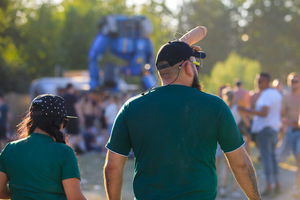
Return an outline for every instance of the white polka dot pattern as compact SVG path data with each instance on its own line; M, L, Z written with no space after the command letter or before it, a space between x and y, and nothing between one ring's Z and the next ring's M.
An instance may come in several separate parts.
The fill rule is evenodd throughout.
M55 116L59 116L63 118L75 118L77 117L67 116L66 106L65 105L65 101L62 97L55 95L49 94L45 94L43 95L37 96L32 102L29 110L31 111L33 115L38 115Z

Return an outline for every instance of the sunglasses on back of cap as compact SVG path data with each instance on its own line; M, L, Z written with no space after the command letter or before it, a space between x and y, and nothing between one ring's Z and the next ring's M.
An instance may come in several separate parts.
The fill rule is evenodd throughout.
M196 66L198 73L200 68L200 63L195 61L187 60L185 60L182 64L178 65L181 67L182 66L188 61L192 63Z

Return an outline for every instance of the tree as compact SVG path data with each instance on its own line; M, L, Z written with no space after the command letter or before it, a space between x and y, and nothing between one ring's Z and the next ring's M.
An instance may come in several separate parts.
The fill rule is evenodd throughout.
M208 31L207 35L204 39L199 42L199 44L207 54L207 58L204 60L205 64L203 70L204 73L209 73L212 69L216 62L221 61L226 59L230 52L236 49L236 39L239 34L235 23L232 23L231 17L232 9L234 8L225 6L221 1L192 0L191 1L187 1L183 4L182 9L179 14L179 26L178 28L179 32L184 33L189 30L198 26L202 25L207 27Z
M61 45L58 50L60 53L60 60L59 64L65 69L88 69L88 52L93 40L97 33L98 21L106 15L114 14L119 13L117 14L132 15L132 10L126 7L124 0L114 0L94 1L76 0L74 1L65 1L61 4L64 8L64 15L63 24L61 32ZM101 61L106 63L107 57L103 57L103 61Z
M300 59L300 52L299 48L300 43L299 39L300 31L300 26L299 22L300 18L300 0L277 0L273 1L265 0L261 1L255 0L253 1L247 1L236 10L239 21L243 20L245 22L241 29L240 36L246 36L247 40L244 41L240 40L238 50L240 54L259 61L262 65L263 71L269 72L274 77L285 79L288 73L292 71L299 71Z
M165 43L172 39L172 31L171 33L172 28L166 19L169 19L173 17L173 16L172 12L168 9L165 3L165 1L159 2L153 0L143 5L139 13L148 17L148 19L152 22L153 26L153 32L150 36L151 40L153 43L155 50L156 53L160 47L161 46Z
M54 75L54 67L58 59L56 51L59 45L58 34L59 36L59 27L57 26L57 22L55 18L56 11L56 7L50 4L42 4L39 9L33 9L31 13L27 17L27 22L22 27L21 31L23 41L22 44L22 57L24 57L27 65L26 70L28 74L31 78L35 78L38 74L52 76L50 75Z
M7 92L13 90L19 90L23 91L26 90L26 85L22 84L22 81L17 81L27 79L24 76L25 69L24 60L21 55L20 50L21 37L18 25L21 21L22 17L21 15L23 8L19 0L14 0L10 1L6 0L2 0L0 3L0 70L1 76L0 83L2 92Z
M205 91L212 93L217 94L217 90L221 85L228 84L232 85L235 79L240 79L243 83L244 87L249 90L253 88L253 82L255 78L256 74L261 73L261 67L258 61L246 58L239 56L236 52L232 52L227 59L223 62L218 62L213 68L210 77L204 77L204 81Z

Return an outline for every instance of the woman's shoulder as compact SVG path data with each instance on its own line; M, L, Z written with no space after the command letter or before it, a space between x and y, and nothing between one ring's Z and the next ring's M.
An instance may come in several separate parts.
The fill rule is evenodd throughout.
M56 143L52 143L56 146L57 146L57 148L67 151L74 151L72 147L67 144L55 142Z
M28 137L24 137L26 138L22 138L18 139L8 142L6 146L12 146L17 145L21 143L26 143L28 139Z

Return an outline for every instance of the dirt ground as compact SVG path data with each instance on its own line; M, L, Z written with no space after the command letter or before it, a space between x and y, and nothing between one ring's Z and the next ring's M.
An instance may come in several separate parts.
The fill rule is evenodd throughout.
M83 191L86 197L90 200L102 200L106 199L104 187L103 182L103 173L102 171L104 163L104 157L99 153L88 153L79 156L80 165L82 180L82 185ZM280 194L262 198L266 200L296 200L292 196L293 191L295 187L296 168L294 159L291 155L285 163L280 163L280 176L281 180L282 190ZM133 200L132 182L134 163L132 159L129 159L125 167L123 189L122 194L123 200ZM254 151L253 156L251 156L252 160L256 169L259 183L259 187L261 192L264 190L265 186L264 175L261 164L257 158L257 152ZM230 175L227 188L227 193L226 197L217 196L217 200L232 200L236 199L243 200L247 200L246 196L240 191L242 195L238 198L234 198L232 195L232 183L234 180L231 174Z

